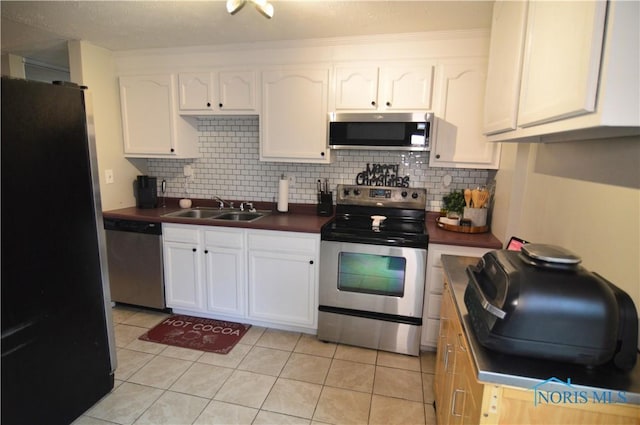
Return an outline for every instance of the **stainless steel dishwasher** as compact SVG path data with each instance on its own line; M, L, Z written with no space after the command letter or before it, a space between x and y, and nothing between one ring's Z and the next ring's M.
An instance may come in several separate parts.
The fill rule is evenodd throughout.
M106 233L108 265L111 295L112 301L122 303L159 309L166 309L163 272L162 237L161 223L104 218L104 225Z

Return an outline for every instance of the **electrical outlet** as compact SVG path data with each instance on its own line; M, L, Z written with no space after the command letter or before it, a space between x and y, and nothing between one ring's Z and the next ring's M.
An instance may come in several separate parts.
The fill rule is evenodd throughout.
M294 187L296 182L296 177L293 175L289 175L288 177L289 183L289 187Z
M184 176L187 177L193 177L194 173L194 171L191 165L185 165L183 169Z
M106 170L105 171L105 180L106 184L113 184L114 182L114 176L113 171L112 169L108 169Z

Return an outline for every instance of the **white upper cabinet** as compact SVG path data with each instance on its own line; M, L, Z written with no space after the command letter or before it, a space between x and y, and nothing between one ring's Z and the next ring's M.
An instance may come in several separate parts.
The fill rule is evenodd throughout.
M257 81L257 72L253 70L221 70L214 72L192 73L179 73L179 84L180 114L187 115L232 114L258 114Z
M580 2L554 2L534 1L529 3L529 9L527 23L527 41L524 58L518 125L524 127L578 115L594 111L604 31L606 8L606 1Z
M520 82L525 34L527 3L523 1L495 1L494 6L491 30L490 53L486 86L486 91L484 111L484 134L493 134L516 129L517 121L517 114L520 90Z
M429 62L419 61L405 63L397 63L393 65L378 66L357 64L342 64L335 67L335 89L334 110L375 111L414 110L431 110L431 103L433 76L433 64Z
M436 97L434 110L436 119L435 134L430 153L429 166L435 167L498 169L500 153L500 145L488 142L482 132L483 128L482 119L483 115L486 74L486 60L481 60L445 63L437 67L436 88Z
M329 163L329 152L327 148L327 136L329 67L316 67L314 68L301 68L266 70L262 72L262 110L260 124L260 160L267 161L318 163Z
M513 2L497 2L494 11L484 129L490 140L553 141L579 140L640 134L640 32L640 2L630 1L594 1L564 2L531 1L527 3ZM512 90L519 80L519 91ZM524 44L520 39L524 33ZM518 66L522 56L522 67Z
M199 156L197 141L197 129L195 123L179 117L177 111L175 75L171 74L161 74L157 75L127 76L120 77L120 91L124 147L124 153L126 157L194 158Z

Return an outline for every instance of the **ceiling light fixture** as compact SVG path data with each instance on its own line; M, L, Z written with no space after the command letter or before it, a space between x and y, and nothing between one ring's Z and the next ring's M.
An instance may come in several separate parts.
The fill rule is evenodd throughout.
M227 0L226 6L228 13L233 15L242 9L246 3L253 3L258 11L264 16L268 18L272 18L274 13L274 9L273 5L266 0Z

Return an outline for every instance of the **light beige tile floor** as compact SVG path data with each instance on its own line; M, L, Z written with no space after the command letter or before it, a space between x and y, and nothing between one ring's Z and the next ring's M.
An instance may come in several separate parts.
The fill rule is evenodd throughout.
M379 424L426 425L435 424L435 413L432 405L435 353L427 352L415 357L355 347L320 342L314 336L253 326L230 353L223 355L167 346L136 339L162 320L166 314L118 306L113 310L118 362L114 390L85 413L73 425L138 424L201 425L224 424Z

